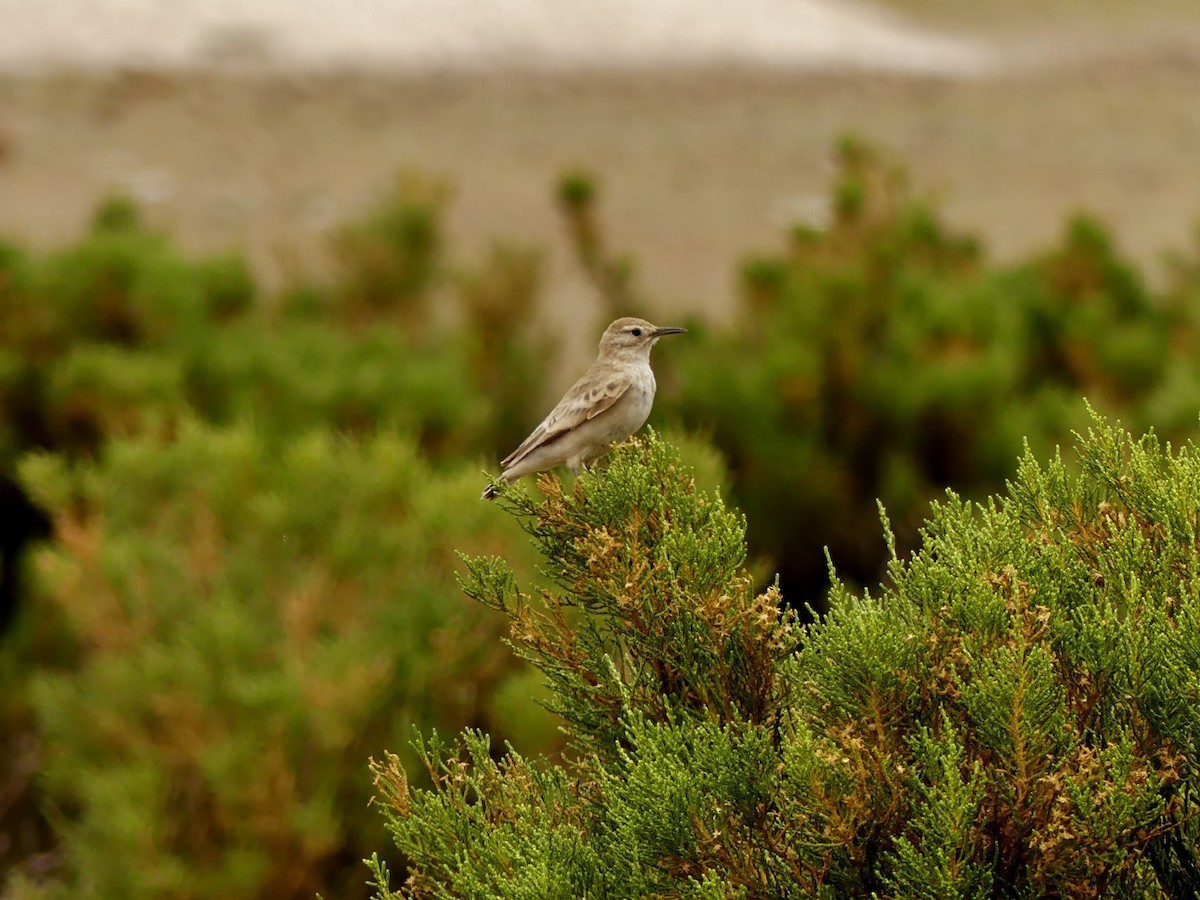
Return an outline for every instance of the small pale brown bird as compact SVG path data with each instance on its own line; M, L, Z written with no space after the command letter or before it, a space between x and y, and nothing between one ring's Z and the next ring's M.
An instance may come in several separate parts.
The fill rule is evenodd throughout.
M625 317L615 320L602 335L596 360L522 444L501 462L500 482L510 482L527 474L544 471L565 465L576 473L606 453L612 445L632 435L645 423L651 410L656 389L656 381L649 362L650 351L659 338L665 335L687 332L684 328L655 326L640 318ZM491 499L497 495L494 482L483 491L482 498Z

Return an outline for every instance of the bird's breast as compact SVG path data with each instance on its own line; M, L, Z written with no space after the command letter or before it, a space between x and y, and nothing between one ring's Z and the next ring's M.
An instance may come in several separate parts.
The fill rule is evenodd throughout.
M652 370L647 366L642 370L638 371L631 383L628 393L629 418L635 421L634 430L642 425L648 417L652 407L656 389L656 383Z

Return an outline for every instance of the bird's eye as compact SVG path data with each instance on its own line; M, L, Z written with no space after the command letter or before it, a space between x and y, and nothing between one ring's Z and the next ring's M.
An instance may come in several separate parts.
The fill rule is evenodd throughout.
M642 336L643 332L640 327L634 327L631 331L631 335L638 337Z

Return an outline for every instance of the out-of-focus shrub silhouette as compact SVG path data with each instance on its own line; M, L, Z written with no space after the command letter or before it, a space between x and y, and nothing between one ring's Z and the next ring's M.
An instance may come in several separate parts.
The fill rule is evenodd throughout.
M956 233L909 190L904 175L867 144L848 138L840 145L830 221L826 228L796 227L785 250L753 258L742 267L742 313L729 331L698 328L677 350L660 402L690 426L707 431L731 463L733 495L748 516L752 546L768 554L783 576L784 594L797 603L818 601L826 583L825 546L844 577L867 585L881 577L885 551L875 526L880 499L893 520L902 552L913 546L929 500L950 487L975 497L1002 487L1024 439L1044 453L1082 424L1082 396L1140 428L1152 425L1168 436L1193 433L1200 404L1200 375L1195 357L1179 351L1195 342L1195 297L1153 295L1135 266L1119 256L1104 225L1086 217L1072 219L1059 246L1015 266L989 266L974 238Z
M616 255L607 247L604 230L599 220L598 204L599 188L598 179L593 173L583 170L572 170L560 175L557 187L558 206L563 216L576 258L595 286L605 306L606 318L610 320L629 315L646 315L642 300L637 294L634 282L635 266L630 255Z
M455 282L463 311L470 377L487 401L480 433L482 452L493 456L517 445L532 428L553 358L552 343L538 334L535 324L544 258L536 248L500 242L493 245L479 265L460 265L455 274Z
M442 258L439 199L401 192L337 239L344 269L338 282L294 287L280 303L260 303L256 283L239 255L191 261L164 235L146 229L135 205L120 197L103 202L84 238L71 247L39 257L5 242L0 251L0 477L35 450L17 489L57 531L56 551L42 559L41 588L29 602L5 601L15 629L1 645L0 877L51 877L54 892L114 897L354 896L363 892L359 861L380 837L364 812L369 750L399 741L408 723L481 724L524 745L554 750L560 739L543 726L527 683L489 624L459 603L450 548L474 532L481 549L511 546L512 528L477 501L481 449L509 444L533 417L550 355L535 335L531 312L540 289L540 256L532 250L498 249L478 263ZM17 573L6 549L5 577Z
M176 361L206 344L220 321L252 308L257 290L243 259L231 256L193 262L182 255L168 237L145 228L132 201L116 196L101 204L86 235L77 245L35 260L9 244L0 248L0 361L0 466L26 447L42 447L83 455L95 451L107 432L127 426L142 405L182 407L186 400L180 388Z
M363 895L357 861L379 836L366 810L369 791L363 763L374 752L406 741L412 723L504 731L492 710L493 695L517 669L500 638L500 621L463 600L453 581L453 551L464 545L521 552L521 541L471 498L479 473L470 463L436 473L408 438L381 435L355 442L322 429L295 433L283 449L248 424L221 430L186 421L168 444L151 435L108 441L101 462L79 467L50 454L25 459L23 479L43 506L59 511L57 549L42 560L43 595L69 634L71 666L40 671L30 680L32 702L48 752L40 775L70 864L65 887L103 897L312 897L319 889L339 898ZM538 712L527 696L524 718Z
M110 198L97 212L90 232L77 246L34 260L16 246L0 243L0 311L6 326L0 337L0 460L33 446L90 454L108 434L167 428L185 412L223 423L252 416L268 434L285 434L318 423L359 434L384 426L412 433L431 457L456 457L507 444L534 416L551 353L536 337L532 313L541 284L538 252L499 245L480 264L442 262L440 251L442 193L409 186L386 198L362 225L345 228L336 238L345 270L334 285L296 287L277 311L259 307L256 286L241 257L229 255L191 262L163 235L146 230L128 199ZM443 280L447 291L457 287L457 303L449 307L430 293Z
M444 275L443 256L442 214L448 197L448 187L442 183L410 173L397 178L391 192L363 221L343 227L334 238L334 250L342 269L337 298L343 315L357 319L386 318L418 333L427 326L428 305L424 301Z

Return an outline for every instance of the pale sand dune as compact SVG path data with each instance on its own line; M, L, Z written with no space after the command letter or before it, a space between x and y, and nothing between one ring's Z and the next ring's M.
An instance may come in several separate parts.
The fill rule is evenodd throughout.
M353 67L404 70L507 68L545 69L727 64L806 68L843 68L933 74L968 74L988 69L992 55L979 43L933 34L901 22L880 9L845 0L417 0L83 0L0 0L0 70L21 71L61 68L240 66L297 69Z

